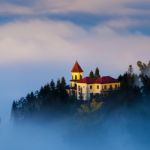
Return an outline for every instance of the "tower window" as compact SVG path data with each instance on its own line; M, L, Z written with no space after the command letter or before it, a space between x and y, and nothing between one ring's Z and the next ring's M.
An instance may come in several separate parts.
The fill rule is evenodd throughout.
M77 80L77 75L75 75L75 80Z
M80 75L80 79L82 79L82 75Z

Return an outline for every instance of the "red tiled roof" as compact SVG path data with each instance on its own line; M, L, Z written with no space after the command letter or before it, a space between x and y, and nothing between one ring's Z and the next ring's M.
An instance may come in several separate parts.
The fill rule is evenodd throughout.
M93 84L95 82L95 78L87 77L84 78L79 81L78 82L78 83L82 83Z
M82 68L81 67L78 63L77 60L73 67L71 71L72 72L83 72Z
M119 81L109 76L102 76L104 77L97 78L95 82L96 83L104 84L111 83L115 83Z
M80 83L93 84L95 83L100 84L114 83L115 83L119 82L115 79L109 76L105 76L97 78L86 77L82 79L77 83Z

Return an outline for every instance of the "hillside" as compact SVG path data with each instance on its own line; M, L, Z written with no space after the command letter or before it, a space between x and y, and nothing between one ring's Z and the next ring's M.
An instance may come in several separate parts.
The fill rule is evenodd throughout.
M125 74L118 76L118 81L120 81L121 85L120 89L116 90L109 91L106 96L96 95L91 100L87 101L81 101L77 100L75 95L69 95L66 90L66 82L64 76L55 83L53 80L40 88L38 91L27 94L27 96L13 102L12 107L12 118L15 120L20 121L28 119L33 119L42 118L48 120L52 119L50 118L71 117L85 115L89 115L90 116L94 114L100 114L104 116L120 109L128 109L136 107L139 104L145 104L148 106L150 105L148 100L150 97L150 78L148 74L148 70L150 67L150 63L147 65L139 61L137 64L140 70L140 74L138 75L134 73L131 64L128 70Z

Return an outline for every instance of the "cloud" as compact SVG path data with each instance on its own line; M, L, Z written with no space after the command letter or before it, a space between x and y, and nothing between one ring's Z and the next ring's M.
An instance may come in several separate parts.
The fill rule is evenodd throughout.
M17 5L8 3L0 3L0 14L3 15L7 15L5 14L9 15L7 14L11 15L15 14L13 15L19 15L17 14L22 15L29 15L33 14L32 9L28 7L24 6Z
M141 4L141 1L139 0L104 0L106 1L98 0L70 0L44 0L36 0L30 1L31 0L27 1L28 5L20 4L22 3L16 4L8 1L6 2L1 2L1 14L3 11L3 13L7 12L8 13L25 14L30 14L34 15L41 14L58 14L74 12L75 13L90 13L100 15L119 15L117 16L124 15L141 15L141 14L145 15L149 15L150 13L149 9L140 9L140 7L130 7L133 6L131 5L136 3L137 6L138 6ZM149 4L149 0L144 0L142 3L144 3Z
M124 70L129 64L134 63L138 60L147 61L149 60L150 53L149 48L150 50L150 37L143 35L139 33L133 34L126 32L118 32L112 28L106 25L101 24L89 29L86 29L76 25L69 22L60 21L38 20L31 20L33 21L18 22L6 24L0 26L0 64L5 65L15 63L41 63L46 62L53 63L71 63L77 59L85 63L89 63L94 65L99 64L106 66L111 69L113 68L117 70Z
M134 25L134 27L146 25L150 24L150 22L146 20L143 20L141 23L141 20L137 19L123 18L119 19L112 19L104 23L111 28L114 28L119 29L117 28L128 29L129 27L133 27Z

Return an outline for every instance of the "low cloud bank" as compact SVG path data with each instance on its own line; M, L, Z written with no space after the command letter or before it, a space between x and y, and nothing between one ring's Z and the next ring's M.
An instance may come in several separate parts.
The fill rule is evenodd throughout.
M0 126L1 133L0 138L1 143L0 144L0 148L10 150L14 149L17 150L21 149L25 150L26 149L30 150L37 149L35 150L48 149L62 149L69 150L69 149L73 150L77 149L81 150L85 149L90 150L94 148L95 150L102 149L106 150L110 149L123 150L139 150L141 149L148 150L150 145L149 142L149 136L150 132L149 128L150 122L148 118L150 114L149 110L144 103L142 105L138 105L133 108L128 110L128 111L123 109L117 110L110 115L102 121L100 116L94 119L83 120L83 118L79 119L72 118L68 119L64 119L57 121L51 122L47 124L39 123L23 123L19 125L13 124L10 121L9 124L4 124Z

